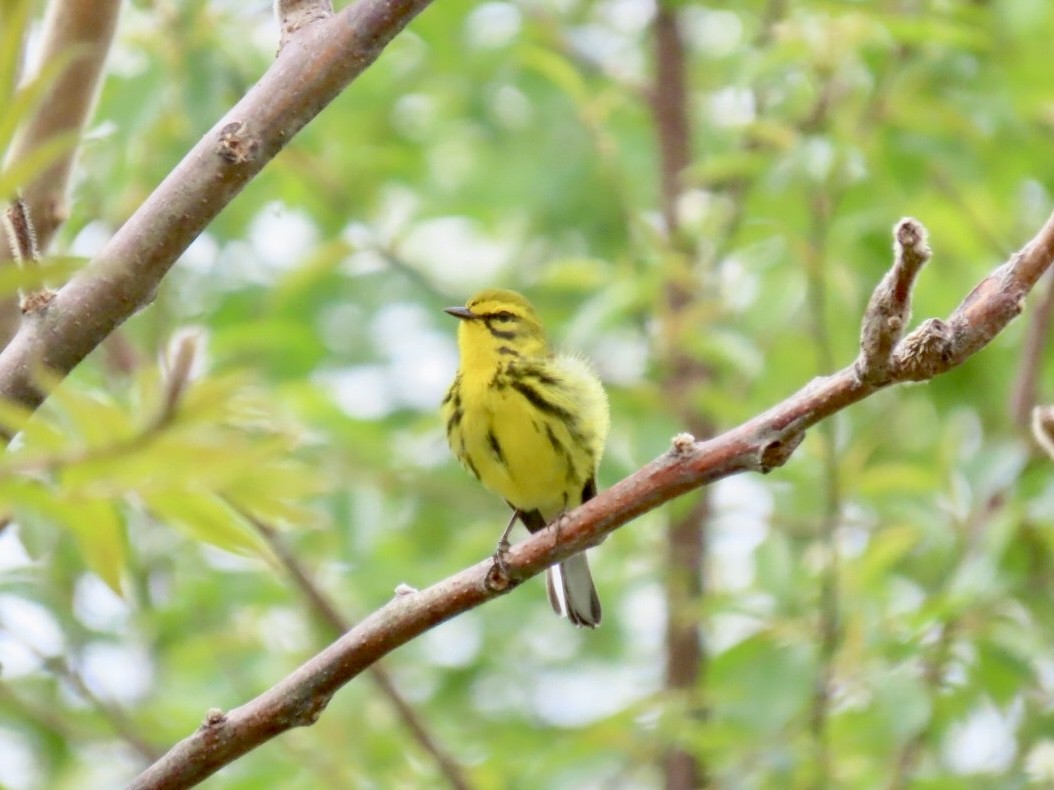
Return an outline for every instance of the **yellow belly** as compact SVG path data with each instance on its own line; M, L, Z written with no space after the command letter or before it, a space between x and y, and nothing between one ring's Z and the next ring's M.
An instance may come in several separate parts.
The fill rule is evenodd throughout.
M468 455L483 484L500 495L515 508L527 511L538 509L548 520L564 509L579 504L581 490L586 480L585 471L576 469L571 459L571 439L566 430L551 420L543 420L516 391L489 394L482 408L467 409L463 421L463 429Z
M451 438L455 453L486 487L503 497L511 506L524 511L539 510L547 522L564 510L580 505L583 488L594 475L607 433L607 402L599 382L590 376L579 380L577 367L570 364L567 369L555 367L552 374L560 379L560 387L548 387L544 393L548 401L561 410L559 417L541 410L512 385L494 386L493 375L461 376L462 415L457 436Z

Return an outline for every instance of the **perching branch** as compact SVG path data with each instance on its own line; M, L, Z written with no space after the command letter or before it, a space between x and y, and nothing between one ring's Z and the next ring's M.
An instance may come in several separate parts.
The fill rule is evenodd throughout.
M931 318L892 349L889 382L882 384L864 380L853 365L811 383L759 416L708 441L699 442L687 434L675 437L671 450L562 518L558 529L542 530L509 550L504 571L488 559L420 591L406 590L369 616L334 643L260 696L229 712L211 711L202 725L130 784L135 789L188 787L289 728L313 724L335 693L382 657L434 626L499 596L553 564L597 544L618 527L685 492L744 471L766 473L786 462L811 426L893 383L930 379L961 364L996 336L1021 311L1022 301L1054 259L1054 214L1024 248L975 287L946 321ZM868 321L892 311L888 306L870 313ZM920 238L924 238L922 226L910 219Z
M0 396L33 409L46 397L33 376L40 364L60 376L65 375L127 318L150 301L160 280L190 243L290 139L380 55L385 45L428 4L429 0L363 0L328 18L303 26L286 43L273 65L240 102L207 133L86 267L68 282L44 308L27 314L17 334L0 354Z

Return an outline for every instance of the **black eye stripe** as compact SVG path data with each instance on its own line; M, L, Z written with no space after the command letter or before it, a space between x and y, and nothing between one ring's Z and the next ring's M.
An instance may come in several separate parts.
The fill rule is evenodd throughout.
M484 324L487 329L494 337L505 340L512 340L517 337L518 333L513 330L503 330L496 328L492 323L496 320L491 316L486 316L483 321Z

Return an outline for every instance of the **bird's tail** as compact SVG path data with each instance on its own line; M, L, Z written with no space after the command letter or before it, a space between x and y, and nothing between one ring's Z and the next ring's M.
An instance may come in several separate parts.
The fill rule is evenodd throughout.
M548 569L547 576L547 584L550 603L557 614L568 618L574 625L591 628L597 627L601 623L602 611L600 601L593 582L585 552L582 552L571 557L559 564Z

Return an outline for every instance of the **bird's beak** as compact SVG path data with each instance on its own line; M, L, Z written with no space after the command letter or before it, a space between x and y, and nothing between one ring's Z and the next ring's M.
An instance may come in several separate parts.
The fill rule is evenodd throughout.
M473 319L479 317L466 307L460 306L454 306L443 309L445 312L460 319Z

